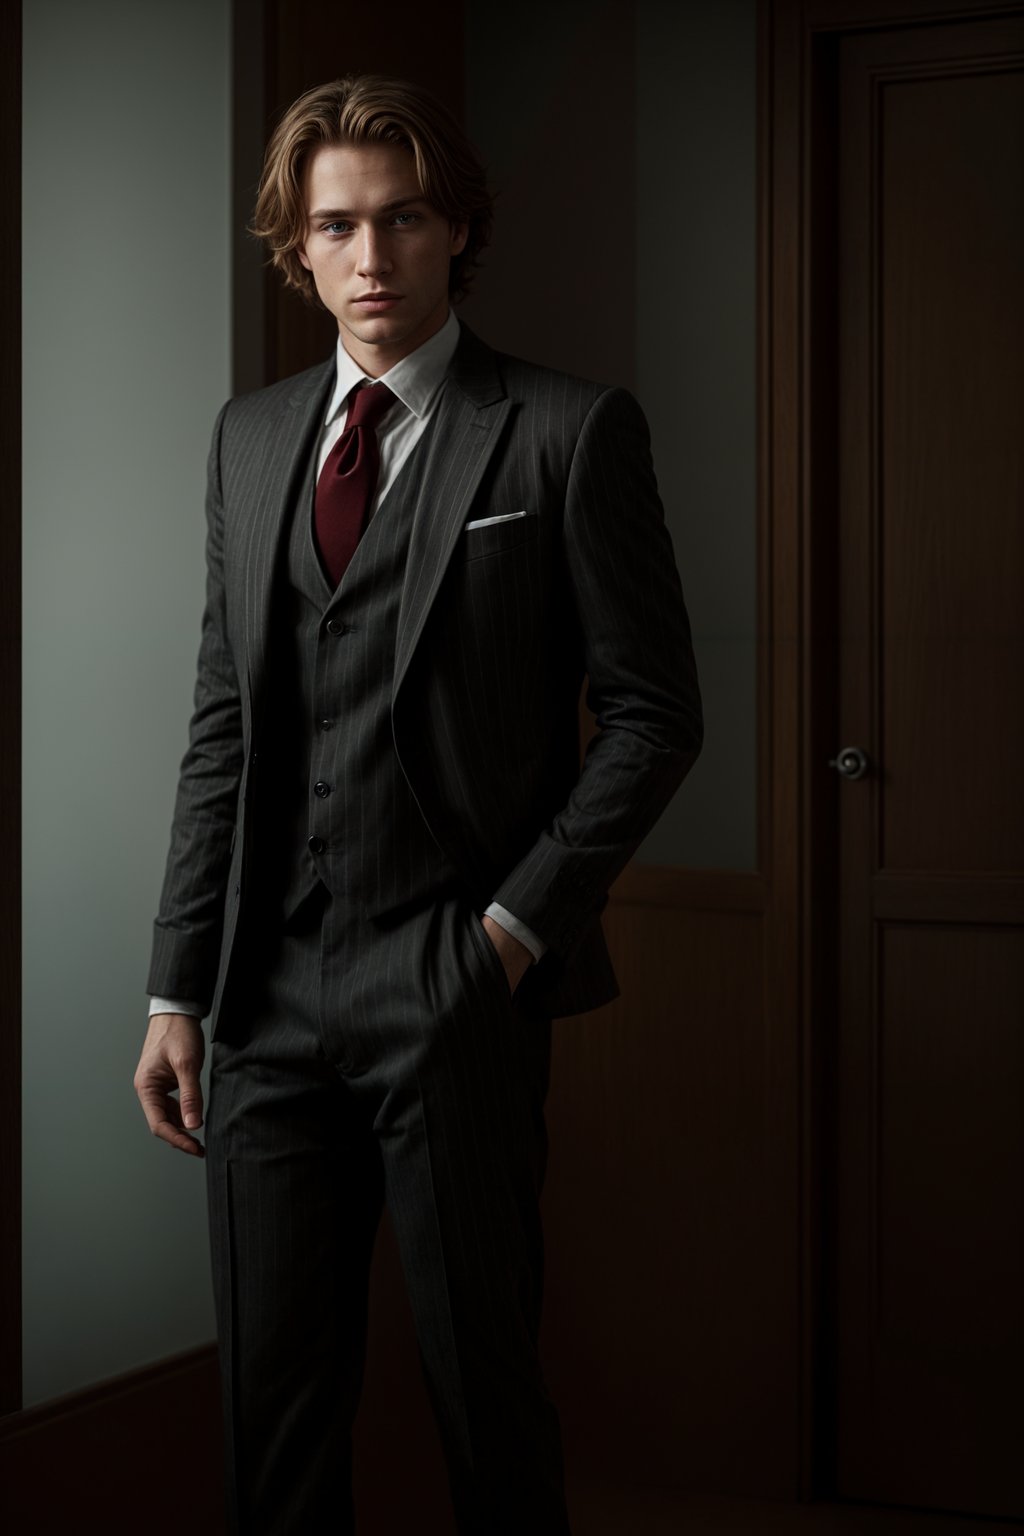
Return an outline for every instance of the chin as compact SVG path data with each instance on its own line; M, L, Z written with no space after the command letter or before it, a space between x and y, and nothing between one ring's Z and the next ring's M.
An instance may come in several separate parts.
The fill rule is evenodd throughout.
M371 345L385 343L401 339L407 328L399 324L389 323L386 317L379 317L346 324L346 328L362 343Z

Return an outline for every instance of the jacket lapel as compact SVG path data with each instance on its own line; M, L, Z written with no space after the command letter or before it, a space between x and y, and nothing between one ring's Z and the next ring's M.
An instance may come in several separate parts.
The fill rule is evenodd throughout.
M245 570L246 636L251 701L259 699L264 675L273 579L278 564L281 543L305 475L335 375L334 357L299 377L283 409L279 409L267 423L259 454L254 456L250 481L252 496L243 544Z
M446 570L469 509L510 412L512 403L506 398L495 355L463 323L460 338L429 435L414 515L398 624L395 663L394 692L398 692Z

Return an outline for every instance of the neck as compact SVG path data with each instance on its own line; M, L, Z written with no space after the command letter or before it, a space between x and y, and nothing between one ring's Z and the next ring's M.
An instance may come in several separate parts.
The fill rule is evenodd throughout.
M339 333L344 350L369 378L378 379L416 351L440 331L448 319L449 310L447 299L439 311L430 316L414 332L398 341L377 343L365 342L339 326Z

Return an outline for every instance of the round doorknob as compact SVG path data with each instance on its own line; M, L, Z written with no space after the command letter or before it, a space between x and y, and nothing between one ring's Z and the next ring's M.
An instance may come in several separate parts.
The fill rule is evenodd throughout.
M836 769L843 777L849 780L856 780L865 776L870 766L869 758L862 748L854 746L841 749L836 758L829 760L829 766Z

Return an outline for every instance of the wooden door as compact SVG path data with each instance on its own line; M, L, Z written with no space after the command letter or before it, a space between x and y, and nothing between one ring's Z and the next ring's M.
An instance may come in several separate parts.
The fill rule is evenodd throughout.
M1024 1513L1024 337L1024 18L846 33L838 42L840 652L837 747L862 747L869 770L839 784L840 924L837 1152L838 1490L840 1497L1004 1516Z

